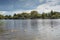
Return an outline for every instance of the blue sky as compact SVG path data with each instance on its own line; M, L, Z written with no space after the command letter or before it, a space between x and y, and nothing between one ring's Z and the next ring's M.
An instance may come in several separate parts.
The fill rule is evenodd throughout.
M39 0L0 0L0 10L3 11L9 11L22 10L29 10L34 9L39 5L45 2L41 2L40 4Z
M17 13L21 12L19 13L24 12L29 12L33 10L35 10L39 12L40 13L44 12L48 12L52 10L56 11L60 11L60 0L0 0L0 13L3 14L10 14Z

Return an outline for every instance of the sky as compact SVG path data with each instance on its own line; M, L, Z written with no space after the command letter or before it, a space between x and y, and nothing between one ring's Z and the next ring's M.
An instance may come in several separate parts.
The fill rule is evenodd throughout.
M50 12L52 10L60 12L60 0L0 0L0 14L6 14L4 15L8 14L8 15L16 13L28 12L28 13L32 11L33 10L38 11L40 13L46 12Z

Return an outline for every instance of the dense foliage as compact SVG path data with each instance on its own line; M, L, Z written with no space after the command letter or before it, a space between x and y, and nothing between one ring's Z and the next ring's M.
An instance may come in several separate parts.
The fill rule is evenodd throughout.
M13 16L9 15L1 15L0 13L0 19L59 19L60 17L60 12L54 12L52 11L48 13L43 13L41 14L36 11L32 11L29 13L24 12L22 13L15 13Z

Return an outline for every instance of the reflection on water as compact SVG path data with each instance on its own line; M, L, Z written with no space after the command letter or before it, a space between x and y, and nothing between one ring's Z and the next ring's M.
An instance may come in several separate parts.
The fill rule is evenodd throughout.
M39 20L33 19L35 20L2 20L4 23L5 24L1 26L4 27L5 30L8 30L6 32L0 35L0 40L60 40L60 19L54 19L56 20L50 19L52 20L48 19L43 19L45 20L41 19L37 19Z

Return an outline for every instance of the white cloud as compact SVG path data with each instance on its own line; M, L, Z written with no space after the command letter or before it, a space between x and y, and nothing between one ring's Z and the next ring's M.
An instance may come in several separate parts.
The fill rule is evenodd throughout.
M25 13L29 13L33 10L22 10L18 11L0 11L0 14L7 15L13 15L14 13L18 14L17 13L27 12Z
M3 15L7 12L5 11L0 11L0 14L4 14Z
M33 10L21 10L19 11L14 11L11 13L20 13L25 12L29 13Z
M60 1L58 0L46 0L46 3L43 4L38 6L36 9L32 9L35 10L41 13L44 12L50 12L51 10L58 11L60 12L60 3L59 5ZM29 13L33 10L18 10L16 11L0 11L0 13L5 14L11 14L17 13L28 12ZM28 3L27 6L29 5Z
M18 0L21 1L28 1L26 0Z
M39 0L40 4L41 3L45 0Z
M51 10L58 11L60 12L60 4L59 6L60 1L58 0L47 0L45 4L40 5L34 10L38 10L37 11L42 13L43 12L50 12Z
M35 4L32 2L31 3L27 3L23 6L26 7L31 7Z

